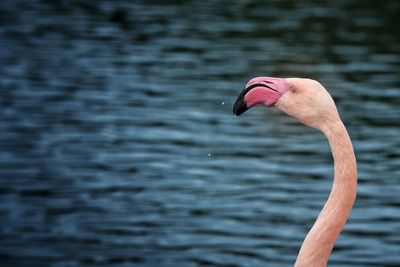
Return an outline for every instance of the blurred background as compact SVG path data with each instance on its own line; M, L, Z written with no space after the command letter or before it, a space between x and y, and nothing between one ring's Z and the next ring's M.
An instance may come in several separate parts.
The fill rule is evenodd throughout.
M307 77L319 80L332 94L353 141L358 158L359 176L358 198L347 224L334 249L329 266L400 266L400 108L400 2L375 0L289 1L240 0L236 1L164 1L2 0L0 7L0 266L292 266L304 237L315 220L329 193L333 174L333 165L329 147L323 135L272 109L256 108L237 118L232 115L232 105L246 82L254 76Z

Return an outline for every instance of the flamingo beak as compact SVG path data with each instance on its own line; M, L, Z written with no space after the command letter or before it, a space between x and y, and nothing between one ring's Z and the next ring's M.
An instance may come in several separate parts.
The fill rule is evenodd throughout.
M237 99L233 107L233 112L235 116L239 116L240 115L249 109L246 104L245 100L245 96L248 91L248 87L245 87L242 91L237 98Z
M237 117L252 107L258 104L263 104L269 107L273 106L279 99L281 96L289 90L289 86L285 79L272 77L257 77L252 79L248 82L246 86L239 95L235 103L233 108L233 112Z

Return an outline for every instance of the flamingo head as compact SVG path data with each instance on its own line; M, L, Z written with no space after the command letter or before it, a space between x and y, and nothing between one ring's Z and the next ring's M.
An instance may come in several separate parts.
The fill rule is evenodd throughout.
M274 106L291 116L296 118L308 126L320 129L330 121L340 119L334 102L332 98L325 88L319 82L310 79L296 78L290 78L258 77L250 80L238 97L233 108L234 114L238 116L247 110L259 104L269 107Z

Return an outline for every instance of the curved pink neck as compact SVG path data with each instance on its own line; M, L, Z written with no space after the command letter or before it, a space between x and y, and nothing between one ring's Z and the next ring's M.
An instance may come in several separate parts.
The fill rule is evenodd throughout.
M318 267L326 265L336 240L344 226L351 210L356 197L357 177L357 173L356 160L351 141L346 129L341 121L339 120L325 125L322 130L328 139L332 151L334 162L334 179L332 189L328 199L317 219L315 223L307 235L302 245L295 264L296 267Z

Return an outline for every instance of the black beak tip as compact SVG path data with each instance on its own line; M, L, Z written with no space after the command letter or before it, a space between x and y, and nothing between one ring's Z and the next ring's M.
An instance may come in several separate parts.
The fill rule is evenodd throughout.
M245 99L245 95L255 86L250 86L244 88L237 98L237 99L233 107L233 112L235 116L239 116L243 113L249 109L246 104Z
M234 115L238 116L245 112L248 109L245 102L243 97L241 96L239 96L234 105L233 110Z

